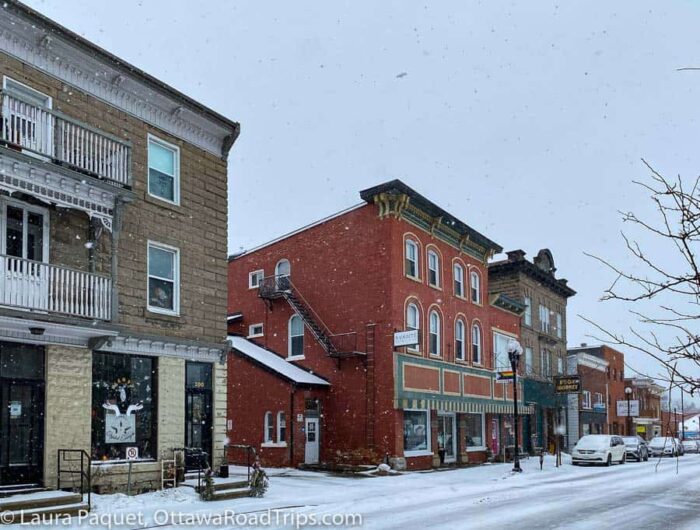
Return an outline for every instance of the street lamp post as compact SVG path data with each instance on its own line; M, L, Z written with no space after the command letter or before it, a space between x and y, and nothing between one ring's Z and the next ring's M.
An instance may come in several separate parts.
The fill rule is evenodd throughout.
M631 426L631 411L630 402L632 391L631 387L626 387L624 391L626 395L627 403L627 435L632 437Z
M508 344L508 354L513 374L513 392L514 414L515 441L514 454L513 458L514 462L513 472L522 472L519 459L519 423L518 410L517 387L517 371L519 360L523 352L523 350L520 344L517 340L511 339Z

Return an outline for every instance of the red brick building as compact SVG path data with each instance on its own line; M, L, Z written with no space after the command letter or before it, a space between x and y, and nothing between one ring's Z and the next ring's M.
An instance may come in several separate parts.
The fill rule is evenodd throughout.
M587 351L569 350L567 371L569 375L580 375L581 392L577 394L568 394L567 427L567 446L570 450L582 436L593 434L608 434L609 384L607 376L609 365L608 361Z
M426 468L444 463L482 462L489 452L498 453L512 441L512 383L496 383L496 369L507 370L507 343L518 336L523 305L503 295L489 294L486 262L502 248L401 182L392 181L361 192L361 204L229 259L229 332L236 336L230 358L229 440L231 444L251 444L259 450L266 465L296 465L307 463L377 462L387 456L395 467ZM403 332L404 346L394 346L396 332Z

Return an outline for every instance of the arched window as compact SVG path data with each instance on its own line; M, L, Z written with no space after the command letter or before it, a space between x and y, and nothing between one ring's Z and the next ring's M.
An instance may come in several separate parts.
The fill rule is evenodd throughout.
M418 308L416 304L411 303L407 306L406 313L406 329L408 330L420 330L420 313ZM419 331L418 337L418 341L415 345L407 347L413 351L420 351L420 331Z
M274 432L273 415L271 411L266 411L264 419L264 443L270 443L274 442Z
M438 287L440 286L440 262L438 254L433 250L428 250L428 283L433 286Z
M286 443L286 414L280 410L277 415L277 443Z
M439 314L435 311L431 311L429 319L429 354L436 356L441 356L440 345L440 337L441 333L440 318Z
M476 271L472 271L470 274L471 302L479 304L481 303L481 299L480 276Z
M286 259L281 259L277 264L275 270L275 275L279 277L280 276L290 276L290 262Z
M455 358L459 360L465 360L465 327L464 323L461 319L457 319L455 325Z
M454 294L460 297L464 297L464 269L459 263L455 263L453 267L454 285Z
M300 316L295 314L290 318L288 326L288 357L292 358L299 357L304 355L304 343L303 345L304 327L303 322Z
M405 274L410 277L415 278L419 278L419 252L417 243L410 239L406 239L405 244Z
M482 349L481 330L478 324L474 323L472 327L472 362L475 364L481 364L481 355Z

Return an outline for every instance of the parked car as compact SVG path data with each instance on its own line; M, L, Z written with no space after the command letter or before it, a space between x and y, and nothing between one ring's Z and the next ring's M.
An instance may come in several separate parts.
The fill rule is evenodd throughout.
M633 458L638 461L647 461L649 457L649 450L646 441L639 436L631 436L622 438L625 443L627 458Z
M700 447L698 441L694 440L683 440L681 444L683 448L685 453L696 453L700 452Z
M653 438L649 444L649 449L652 457L661 456L668 456L672 457L681 455L679 445L675 438L669 437L657 437Z
M624 441L620 436L612 435L584 435L575 445L572 452L572 465L587 464L601 464L609 466L614 462L624 464L626 461L626 449Z
M679 439L678 438L674 438L675 441L678 448L678 456L683 456L685 453L685 449L683 445Z

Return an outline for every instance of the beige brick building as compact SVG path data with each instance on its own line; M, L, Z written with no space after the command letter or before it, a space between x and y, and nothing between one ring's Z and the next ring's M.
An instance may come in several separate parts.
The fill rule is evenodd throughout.
M223 455L226 427L226 355L227 207L227 155L239 132L240 126L22 5L9 0L0 10L0 276L0 486L32 483L55 486L59 460L82 458L91 464L95 485L104 490L124 486L127 470L126 458L137 456L131 473L135 490L160 485L160 461L180 448L204 451L215 466ZM85 451L58 454L61 449Z

